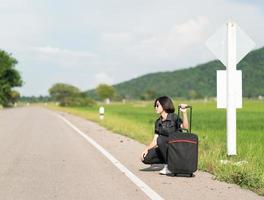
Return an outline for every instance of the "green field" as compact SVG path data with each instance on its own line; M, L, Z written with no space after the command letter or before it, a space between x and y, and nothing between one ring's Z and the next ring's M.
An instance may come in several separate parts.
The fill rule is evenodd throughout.
M237 156L228 157L226 154L226 109L216 109L216 103L213 101L203 102L205 101L183 101L193 106L193 113L192 132L198 134L200 143L199 148L199 169L205 171L209 172L215 175L216 179L232 183L236 183L242 187L250 189L261 195L264 195L264 160L263 156L264 152L264 101L244 100L243 109L237 109ZM104 105L105 109L105 119L100 121L98 111L99 105L94 107L72 108L63 108L52 105L48 106L53 109L57 109L77 115L93 121L95 121L113 131L137 140L142 143L146 144L150 142L153 136L154 127L154 123L157 117L153 108L153 102L149 102L137 101L138 102L118 103L113 103L109 105ZM181 102L174 102L175 106Z

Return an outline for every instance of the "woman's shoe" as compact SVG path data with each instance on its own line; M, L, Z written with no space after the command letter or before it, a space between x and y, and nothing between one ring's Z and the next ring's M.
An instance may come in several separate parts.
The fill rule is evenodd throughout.
M159 171L159 174L164 175L171 174L171 172L168 168L168 166L169 165L165 164L163 169Z

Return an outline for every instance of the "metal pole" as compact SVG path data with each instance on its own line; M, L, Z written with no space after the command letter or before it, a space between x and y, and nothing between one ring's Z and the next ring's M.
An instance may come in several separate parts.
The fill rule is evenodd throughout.
M228 155L236 155L236 107L234 81L234 77L236 69L236 25L234 22L231 22L227 23L227 76L227 149Z

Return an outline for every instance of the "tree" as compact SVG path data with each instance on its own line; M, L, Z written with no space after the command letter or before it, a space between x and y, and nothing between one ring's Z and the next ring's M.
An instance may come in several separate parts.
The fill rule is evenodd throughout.
M101 84L96 87L96 92L100 99L103 100L108 98L111 99L114 97L115 93L115 91L113 87L106 84Z
M190 99L199 99L203 98L203 96L195 90L190 90L189 89L187 98Z
M61 106L79 106L77 107L86 106L91 106L95 105L95 101L91 100L86 94L86 93L80 91L77 87L67 84L62 83L58 83L54 85L49 89L50 96L51 96L53 100L55 100L59 102Z
M153 99L157 96L155 91L152 89L148 89L141 97L142 100L148 100Z
M65 100L65 106L78 107L92 106L96 104L93 100L86 96L74 96L72 97L66 97Z
M20 93L18 91L14 90L12 90L9 94L9 99L11 104L13 105L18 101L20 97Z
M22 80L19 72L15 69L15 65L18 63L16 59L11 56L11 54L9 54L2 50L0 50L0 104L1 104L5 107L10 106L15 103L18 99L17 97L19 97L18 92L12 91L12 88L22 86Z
M57 101L59 101L60 105L62 106L66 106L67 102L67 98L72 97L79 96L80 94L80 90L76 87L68 84L60 83L56 83L58 84L54 84L49 90L49 93L52 98Z

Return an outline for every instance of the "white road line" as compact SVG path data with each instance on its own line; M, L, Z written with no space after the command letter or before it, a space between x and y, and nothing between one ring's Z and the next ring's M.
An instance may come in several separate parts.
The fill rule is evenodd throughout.
M83 137L91 144L97 149L108 159L122 172L135 184L151 199L156 200L163 200L163 198L153 190L145 183L130 171L122 164L107 151L101 146L91 138L85 134L76 127L70 122L66 119L60 115L56 114L56 115L69 125L72 128Z

